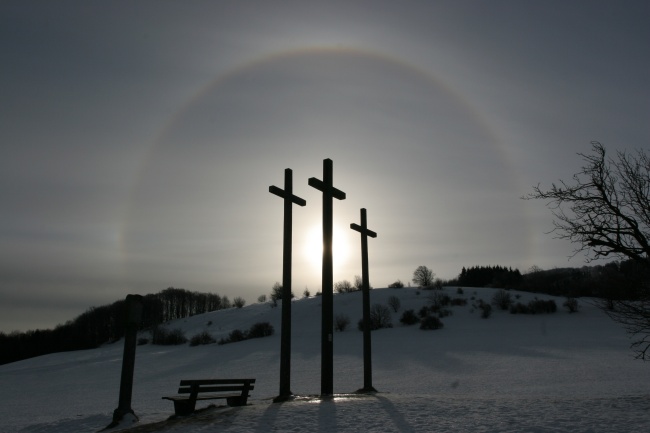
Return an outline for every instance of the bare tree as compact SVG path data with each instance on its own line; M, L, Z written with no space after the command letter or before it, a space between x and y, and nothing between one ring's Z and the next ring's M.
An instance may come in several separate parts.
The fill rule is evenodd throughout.
M620 258L629 258L650 267L650 158L642 149L631 155L624 152L617 152L616 159L607 158L605 148L598 142L592 142L593 155L579 154L586 163L578 173L574 175L572 184L562 181L558 184L552 184L550 190L543 190L539 185L534 188L534 192L524 197L526 199L540 199L547 200L555 218L553 231L557 238L569 240L577 245L574 255L580 252L585 253L587 261L614 256Z
M334 290L338 293L348 293L353 291L356 290L354 286L347 280L341 280L343 281L336 282L334 285Z
M577 246L572 255L584 253L587 262L603 258L631 259L650 271L650 158L643 149L633 153L617 152L613 158L607 156L604 146L598 142L592 142L592 155L579 154L586 163L570 182L561 181L557 184L552 184L550 189L544 191L539 185L523 198L547 200L555 218L553 232L557 238L569 240ZM604 308L613 319L623 325L627 332L637 337L631 347L637 354L637 359L650 360L650 299L647 280L639 280L636 298L612 301Z
M431 269L422 265L417 267L413 274L413 280L412 278L413 283L421 287L428 287L433 285L434 279L434 274Z

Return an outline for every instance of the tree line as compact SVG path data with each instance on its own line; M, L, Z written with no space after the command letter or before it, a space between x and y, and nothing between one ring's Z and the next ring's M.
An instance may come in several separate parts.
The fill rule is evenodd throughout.
M413 282L420 287L437 287L448 286L471 287L486 287L510 289L568 297L592 297L601 299L611 304L624 300L632 301L641 299L647 291L650 280L650 270L634 259L614 261L601 265L584 266L579 268L557 268L545 270L533 265L527 272L522 274L518 269L497 265L463 267L458 277L448 280L434 279L435 274L425 266L419 266L414 273Z
M121 300L99 307L92 307L74 319L50 329L42 330L38 329L25 332L0 333L0 364L7 363L56 352L90 349L98 347L103 344L118 341L125 333L125 301ZM228 297L212 293L195 292L180 288L171 287L154 294L149 294L143 297L142 319L138 329L147 329L165 322L221 309L230 308L232 304Z

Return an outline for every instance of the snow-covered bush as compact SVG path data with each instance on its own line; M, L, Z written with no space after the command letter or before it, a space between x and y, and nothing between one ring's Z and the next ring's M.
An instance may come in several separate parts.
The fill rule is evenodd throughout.
M489 318L492 312L492 308L490 304L487 303L482 300L479 300L479 304L478 307L481 311L481 317L485 319Z
M247 334L246 338L259 338L274 335L274 327L268 322L258 322L251 326Z
M396 296L390 296L387 301L389 307L395 312L396 312L401 308L401 304L400 299Z
M347 315L340 314L335 317L334 327L336 331L342 332L346 330L350 323L350 319Z
M208 331L204 331L191 337L189 345L192 346L211 344L216 343L216 341L211 335Z
M419 322L420 320L416 314L415 313L413 309L409 309L404 311L400 319L400 322L405 325L412 325Z
M152 344L157 345L178 345L183 344L187 342L187 338L185 336L183 331L179 328L169 330L161 326L156 326L151 330L152 338Z
M390 309L386 306L381 304L372 304L370 311L370 329L375 330L385 328L393 328ZM362 331L364 330L363 318L361 319L358 324L358 329Z
M425 330L434 330L443 328L444 326L443 322L437 317L435 316L427 316L421 320L420 329Z
M578 311L578 302L576 298L569 297L562 305L568 309L570 313L574 313Z
M494 293L492 300L492 305L502 310L508 310L512 303L512 298L510 293L505 290L501 289Z

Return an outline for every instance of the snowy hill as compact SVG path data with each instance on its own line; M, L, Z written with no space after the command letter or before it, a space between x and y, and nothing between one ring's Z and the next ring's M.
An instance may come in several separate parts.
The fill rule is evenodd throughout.
M274 336L223 345L138 346L132 407L141 420L133 431L193 432L212 425L220 431L336 431L609 431L650 431L650 366L633 359L626 333L586 299L580 299L580 312L571 315L561 306L565 299L512 291L514 301L526 303L536 297L555 300L559 308L555 314L525 315L494 309L488 319L481 318L478 301L490 302L496 289L465 288L460 295L455 287L443 289L451 298L466 298L468 305L447 307L453 314L442 319L445 328L432 331L420 330L418 325L404 326L398 321L404 310L426 306L432 292L413 288L372 290L370 302L386 305L390 296L397 296L402 306L392 314L393 328L373 331L373 385L381 392L374 396L343 396L326 400L315 398L320 392L320 297L293 300L292 365L292 391L303 398L283 404L271 404L279 389L280 306L273 308L267 303L209 313L168 323L168 329L181 328L188 338L206 330L219 341L235 329L247 330L255 322L269 322L276 328ZM4 432L95 432L108 425L118 400L123 341L93 350L53 354L0 366L0 430ZM180 379L256 377L257 383L247 407L210 409L181 420L166 421L173 413L173 405L160 397L174 393ZM356 327L361 315L361 292L334 295L335 315L344 314L352 320L347 330L334 334L334 389L337 394L351 393L363 385L362 334Z

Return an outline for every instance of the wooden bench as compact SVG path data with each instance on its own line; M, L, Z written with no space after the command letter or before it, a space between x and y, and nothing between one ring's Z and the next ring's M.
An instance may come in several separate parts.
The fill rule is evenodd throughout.
M194 412L197 400L226 399L228 406L242 406L247 404L247 400L250 391L254 389L255 379L203 379L201 380L181 380L178 391L178 395L161 397L165 399L173 401L176 415L188 415Z

